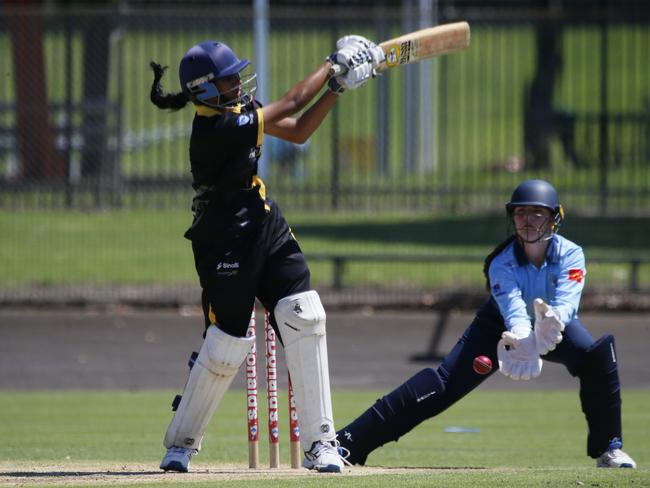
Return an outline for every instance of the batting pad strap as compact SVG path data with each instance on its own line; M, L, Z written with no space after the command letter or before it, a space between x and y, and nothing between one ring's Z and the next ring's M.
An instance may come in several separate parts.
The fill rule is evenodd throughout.
M203 345L196 360L196 364L202 366L216 375L226 377L232 376L236 374L246 355L252 347L256 337L234 337L224 332L215 325L208 327Z
M176 412L168 428L164 441L165 447L169 448L173 446L200 449L201 441L208 424L244 359L254 343L256 337L234 337L218 329L215 325L210 325L206 331L206 336L194 365L192 369Z
M335 438L329 378L328 357L326 339L326 319L325 312L317 292L312 290L283 298L276 306L274 312L279 331L283 339L286 363L290 372L300 427L301 444L304 451L308 451L314 441L331 441Z

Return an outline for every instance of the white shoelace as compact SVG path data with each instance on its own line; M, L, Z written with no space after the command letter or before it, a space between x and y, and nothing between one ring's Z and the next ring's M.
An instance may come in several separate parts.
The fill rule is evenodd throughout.
M336 452L339 458L343 461L345 465L349 466L353 465L346 459L350 456L350 452L347 448L341 447L339 439L334 439L336 440L331 441L332 446L336 449Z
M341 459L345 465L352 466L346 459L349 455L349 451L347 449L340 446L340 442L336 439L332 441L319 441L314 447L316 448L304 453L310 460L314 460L320 456L320 454L326 451L330 452L333 451L335 455ZM341 454L343 451L343 455Z

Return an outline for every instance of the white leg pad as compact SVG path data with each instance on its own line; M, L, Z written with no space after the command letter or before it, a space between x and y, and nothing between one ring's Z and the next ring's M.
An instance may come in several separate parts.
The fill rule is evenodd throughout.
M205 338L187 382L179 405L165 435L164 444L168 449L173 446L200 450L201 441L209 422L243 361L255 341L255 337L234 337L220 330L214 324L207 329Z
M279 331L283 341L287 366L291 377L299 423L302 447L304 451L308 451L314 441L333 441L336 436L333 419L330 389L326 335L326 315L318 294L314 290L285 297L277 303L274 312Z

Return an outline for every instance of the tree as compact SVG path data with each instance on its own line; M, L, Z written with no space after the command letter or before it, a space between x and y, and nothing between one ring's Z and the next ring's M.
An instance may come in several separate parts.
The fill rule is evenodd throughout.
M8 29L11 41L16 99L16 130L15 134L21 166L21 179L43 181L61 180L65 178L65 167L61 155L55 151L54 132L50 124L49 109L46 92L46 78L43 51L43 29L41 16L38 8L41 4L41 0L5 0L5 9Z

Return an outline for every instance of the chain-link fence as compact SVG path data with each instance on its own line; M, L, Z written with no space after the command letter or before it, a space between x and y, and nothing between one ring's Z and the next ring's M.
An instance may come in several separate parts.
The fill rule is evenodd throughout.
M162 219L165 232L181 212L189 219L190 182L187 141L193 111L162 112L150 104L151 59L170 66L162 85L177 92L176 64L191 45L206 39L220 39L239 54L267 67L260 82L269 101L278 98L332 52L337 38L352 31L380 41L430 24L469 20L473 39L468 51L390 71L357 92L346 93L308 143L299 146L266 137L261 170L271 195L288 212L311 224L326 213L364 216L382 214L432 215L470 214L499 211L512 188L522 179L541 176L554 182L566 206L574 214L647 215L650 208L650 9L639 2L633 9L597 9L584 16L571 9L513 9L501 2L463 8L463 2L439 2L436 11L417 10L422 2L404 1L352 7L271 6L263 52L255 52L256 20L252 6L178 4L167 2L155 8L148 2L122 2L111 8L75 7L57 3L6 2L0 16L0 69L5 82L0 85L0 208L3 212L4 296L39 296L36 286L72 296L94 287L128 296L132 288L157 295L158 285L178 296L195 288L189 258L172 250L156 259L178 260L187 272L177 273L175 262L162 278L134 272L106 276L105 270L130 261L113 248L132 245L104 235L102 244L70 242L80 236L72 233L60 248L26 252L24 237L37 226L49 226L38 219L58 219L70 226L98 210L118 217L122 225L135 218L134 228L115 227L116 231L136 236L145 220ZM326 249L329 253L315 264L316 275L336 276L336 255L365 254L368 243L351 238L346 246L315 240L304 246L315 256ZM345 280L366 290L400 288L379 269L376 278L354 270ZM48 273L42 267L56 268L56 252L90 261L67 277L65 269ZM397 261L430 252L425 235L419 243L387 250ZM458 279L410 281L402 277L407 290L452 286ZM466 271L451 263L432 265L430 273L457 276ZM83 244L110 249L104 256L85 257ZM479 264L468 264L474 278L461 286L480 287ZM28 272L22 261L44 260L38 271ZM180 241L185 219L165 238ZM481 256L490 250L489 244L468 249ZM402 262L394 273L409 276L408 266ZM632 272L625 271L621 287L627 287ZM435 248L433 252L446 257L448 250ZM97 237L102 232L91 227L88 232ZM160 227L151 230L161 242Z

